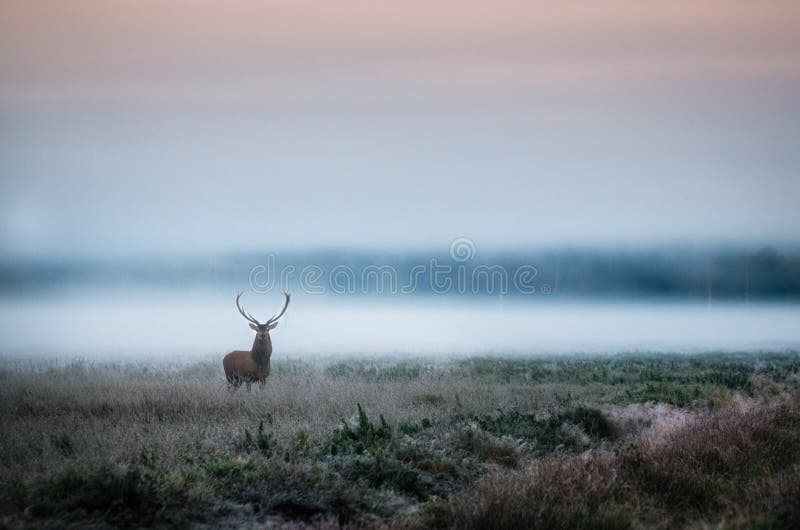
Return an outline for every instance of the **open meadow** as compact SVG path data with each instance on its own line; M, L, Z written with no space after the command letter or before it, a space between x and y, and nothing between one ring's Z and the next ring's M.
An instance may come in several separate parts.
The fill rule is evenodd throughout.
M0 527L206 526L351 527L566 528L785 528L800 523L800 354L786 353L633 354L606 356L330 359L275 361L265 388L227 390L220 363L168 364L23 361L5 359L0 370Z
M674 530L800 529L800 0L546 1L179 0L1 0L0 5L0 530L148 528Z

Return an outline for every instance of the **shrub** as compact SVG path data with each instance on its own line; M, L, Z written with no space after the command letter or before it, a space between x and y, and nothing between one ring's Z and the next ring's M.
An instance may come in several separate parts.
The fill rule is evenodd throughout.
M497 414L474 417L473 421L482 429L498 436L506 436L530 442L537 451L551 451L559 447L575 448L579 446L574 437L569 431L561 428L565 422L577 424L591 439L614 439L617 435L617 429L609 419L599 410L583 407L568 409L563 412L550 411L542 415L524 414L514 410L507 412L498 409Z
M66 512L82 511L88 514L99 514L107 521L115 525L128 526L134 524L151 525L158 519L158 515L165 506L176 501L173 494L161 486L152 474L135 467L122 467L107 464L94 468L72 468L49 479L38 480L24 486L19 499L30 507L30 514L39 517L49 517Z
M358 414L358 424L354 430L342 419L342 427L334 431L327 444L327 450L332 455L343 453L351 453L362 454L366 449L374 450L387 444L392 438L392 431L382 415L380 415L380 423L377 427L370 421L360 404L357 404Z
M495 472L484 476L473 491L454 500L450 517L451 525L455 528L494 529L543 528L553 529L615 528L631 528L632 522L629 513L621 507L622 491L614 476L612 462L606 458L594 458L584 462L576 458L551 457L535 464L531 468L503 473ZM437 520L445 519L439 514Z
M561 419L574 423L580 426L586 434L593 438L599 438L609 440L616 438L618 434L616 426L601 412L596 409L584 407L578 407L560 415Z
M774 406L758 406L743 410L734 405L696 418L684 428L666 434L660 440L642 440L640 445L623 450L620 454L621 468L627 478L644 491L660 497L674 506L685 509L705 510L722 508L727 496L741 495L755 479L800 461L800 410L795 401Z
M352 480L365 479L374 487L389 487L422 498L426 497L432 486L432 480L424 480L419 471L395 458L380 455L357 457L350 461L345 463L343 470L347 478Z
M507 467L516 467L518 455L516 449L508 443L493 436L479 429L467 427L458 432L455 441L455 448L474 454L484 461L497 463Z
M236 445L237 450L248 452L256 450L266 457L272 456L275 451L277 445L274 436L271 432L265 432L264 423L262 419L260 422L255 436L254 437L246 427L244 430L243 438Z

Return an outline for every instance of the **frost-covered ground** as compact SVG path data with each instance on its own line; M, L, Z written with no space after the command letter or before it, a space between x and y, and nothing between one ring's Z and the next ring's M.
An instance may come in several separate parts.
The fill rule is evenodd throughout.
M230 525L452 527L651 527L742 526L784 527L800 524L796 500L800 488L800 357L798 353L722 353L698 355L680 354L504 357L332 358L309 361L276 360L266 387L228 392L218 363L52 361L6 357L0 370L0 474L2 526L54 527L95 525Z

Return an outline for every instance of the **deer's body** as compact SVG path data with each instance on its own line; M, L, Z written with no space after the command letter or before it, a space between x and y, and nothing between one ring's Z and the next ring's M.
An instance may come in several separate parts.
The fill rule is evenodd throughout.
M239 350L230 352L223 358L223 366L229 386L235 389L244 382L249 390L251 383L256 382L263 386L270 372L270 359L272 352L272 345L269 331L276 327L278 318L283 315L289 302L289 294L286 292L286 301L283 309L279 315L270 319L266 324L260 324L250 315L244 312L239 305L240 292L237 298L237 306L241 314L251 322L250 326L257 334L251 351Z
M270 358L272 351L271 341L268 337L266 349L259 348L257 342L253 344L253 349L250 351L239 350L231 352L224 357L223 362L226 378L229 384L237 386L243 382L249 384L253 382L257 382L263 385L270 372Z

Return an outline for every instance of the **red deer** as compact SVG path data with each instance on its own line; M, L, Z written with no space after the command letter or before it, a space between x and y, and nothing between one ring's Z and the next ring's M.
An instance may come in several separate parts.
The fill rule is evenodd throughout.
M244 382L249 390L252 382L257 381L263 388L266 378L270 372L270 359L272 352L272 345L269 332L277 326L277 322L286 311L290 300L290 294L285 292L285 303L283 308L277 316L273 315L266 323L262 324L251 315L243 310L240 304L241 291L236 295L236 305L241 315L250 322L250 326L256 333L256 338L250 351L239 350L228 353L223 360L223 366L229 387L237 388Z

